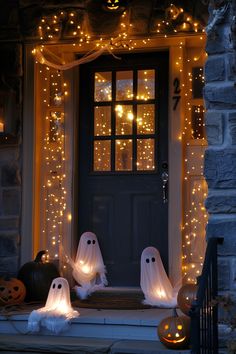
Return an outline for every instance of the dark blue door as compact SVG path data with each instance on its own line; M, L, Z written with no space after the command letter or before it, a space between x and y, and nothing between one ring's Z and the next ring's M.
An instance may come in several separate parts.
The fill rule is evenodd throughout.
M168 52L163 52L154 53L121 55L119 60L109 56L103 56L90 63L80 67L79 139L78 146L79 150L78 207L78 223L79 235L85 231L93 231L97 236L106 266L109 285L115 286L138 286L140 275L140 257L143 249L148 246L153 246L158 248L167 271L168 261L168 206L163 200L163 183L161 177L163 171L167 172L168 156Z

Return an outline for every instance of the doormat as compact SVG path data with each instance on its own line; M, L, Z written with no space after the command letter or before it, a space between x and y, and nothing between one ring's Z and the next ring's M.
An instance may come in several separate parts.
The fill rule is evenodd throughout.
M144 297L142 292L137 291L137 292L131 291L133 292L115 291L104 291L98 290L100 291L95 292L89 296L86 300L81 300L77 298L75 292L73 295L73 300L72 305L76 307L84 308L107 309L128 310L147 309L152 308L152 306L143 304Z

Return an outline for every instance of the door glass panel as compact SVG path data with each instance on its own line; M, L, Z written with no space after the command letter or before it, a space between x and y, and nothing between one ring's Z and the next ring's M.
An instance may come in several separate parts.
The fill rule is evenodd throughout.
M132 100L133 98L133 72L131 71L118 71L116 74L116 100Z
M143 100L154 99L155 97L155 70L139 70L138 72L138 76L137 95L137 99L139 100Z
M109 106L96 106L94 109L94 135L97 136L111 135L111 107Z
M154 170L155 168L155 164L154 160L155 156L154 151L155 144L154 143L155 139L137 139L137 170L141 171L142 170Z
M140 134L154 134L155 132L155 108L154 104L148 104L146 105L138 105L137 110L137 133Z
M111 169L111 141L109 140L95 140L94 143L94 171L110 171Z
M123 139L121 140L116 140L115 149L115 170L118 171L131 171L132 169L132 140L130 139Z
M130 105L116 105L115 109L116 115L116 134L119 135L132 134L133 120L134 119L132 106Z
M105 101L111 101L112 97L112 85L111 81L112 77L111 72L97 72L96 71L95 76L94 85L95 83L94 92L94 99L96 102Z

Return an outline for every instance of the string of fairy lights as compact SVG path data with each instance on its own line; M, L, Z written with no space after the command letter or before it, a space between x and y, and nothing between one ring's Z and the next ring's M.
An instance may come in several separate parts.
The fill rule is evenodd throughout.
M46 129L43 142L44 160L44 220L42 232L51 258L58 258L60 245L63 239L63 224L66 213L66 178L65 152L64 101L69 92L68 85L63 80L63 72L38 63L40 67L39 72L43 83L40 99L45 112L45 123ZM39 36L42 44L39 49L43 52L44 46L59 40L62 35L62 21L66 27L68 38L76 40L69 45L86 51L86 44L93 44L97 49L109 46L110 51L119 50L133 50L140 45L137 41L129 36L129 30L133 25L129 21L129 17L126 11L121 15L120 30L119 35L115 38L98 37L94 38L84 30L81 16L75 11L60 11L55 14L42 18L38 30ZM183 270L183 275L186 282L196 282L196 277L200 274L204 255L204 227L207 221L207 216L204 206L204 201L207 191L203 177L193 183L191 187L191 202L183 217L183 252L182 256ZM192 84L194 79L192 71L188 71L185 80L181 85L186 104L184 123L181 135L178 137L186 148L184 152L184 194L190 187L191 178L196 172L197 167L191 161L203 161L204 151L206 144L203 134L204 123L203 118L204 111L200 104L193 105L192 96ZM156 35L166 38L181 33L192 31L197 34L205 31L192 17L185 14L183 9L171 4L166 10L166 19L156 22ZM137 120L137 125L142 133L153 132L153 127L149 116L152 115L153 107L149 107L149 111L141 112ZM106 163L105 169L110 169L107 157L108 146L99 147L99 139L95 144L95 165L97 162L97 170L101 169L102 164L99 152L103 151ZM98 112L97 121L95 128L95 135L106 135L110 128L108 121L102 123L99 120L104 112ZM189 67L196 65L201 58L202 62L203 49L199 49L199 53L190 56L186 59ZM124 113L124 106L116 106L116 115L127 115L129 124L135 118L131 109ZM190 140L199 140L198 151L191 151L191 156L187 156L187 147L191 145ZM125 90L120 90L120 94L125 96L126 100L133 99L132 88L128 86ZM153 169L153 160L151 154L153 148L149 141L147 146L151 169ZM176 59L176 66L181 74L183 70L181 63L184 59L181 55ZM130 145L131 141L116 141L121 153L126 147L124 143ZM155 40L155 36L141 40L143 48L151 42ZM130 124L119 127L121 134L125 134L125 129L129 129ZM195 114L196 120L194 130L192 115L193 110ZM204 80L203 74L199 73L197 80ZM205 38L201 33L198 37L200 42ZM178 48L182 49L183 44L180 40ZM122 166L121 161L117 166L118 171ZM112 95L108 88L107 96ZM101 77L95 79L100 83ZM101 88L97 94L102 95ZM58 55L54 58L58 61ZM202 174L202 162L200 176ZM151 97L147 96L147 100Z

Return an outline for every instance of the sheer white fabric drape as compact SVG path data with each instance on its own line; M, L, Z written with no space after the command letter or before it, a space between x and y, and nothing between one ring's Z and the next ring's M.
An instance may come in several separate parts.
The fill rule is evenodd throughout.
M45 306L37 310L33 310L29 316L28 321L28 331L35 332L39 331L41 326L46 328L51 331L57 334L59 332L67 330L71 319L75 318L79 316L79 312L74 310L71 305L69 285L66 279L61 277L59 277L53 280L50 288Z
M159 252L156 248L152 247L148 247L143 250L141 257L141 278L140 285L145 297L144 303L159 307L164 307L168 308L171 307L175 307L177 303L177 294L173 288L168 278L163 265Z

